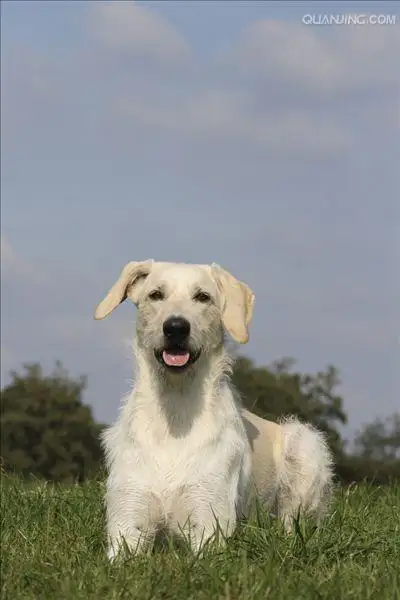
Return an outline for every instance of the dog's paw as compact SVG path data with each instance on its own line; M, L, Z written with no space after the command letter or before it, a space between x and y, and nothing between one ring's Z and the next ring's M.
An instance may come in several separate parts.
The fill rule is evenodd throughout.
M115 561L119 554L119 549L118 545L109 544L108 548L107 549L107 558L110 563L112 563Z

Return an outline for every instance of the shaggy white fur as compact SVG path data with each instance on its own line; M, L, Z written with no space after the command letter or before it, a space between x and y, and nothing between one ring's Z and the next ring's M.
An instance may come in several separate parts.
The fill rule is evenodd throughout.
M267 506L274 507L289 531L299 509L320 519L328 507L332 480L332 459L322 434L309 425L292 418L278 424L267 421L243 409L230 382L232 362L224 343L224 328L238 343L246 343L255 297L248 287L217 265L190 265L150 261L126 264L116 284L96 309L95 318L104 318L129 296L137 306L138 312L134 350L137 362L137 376L133 391L126 397L116 423L105 431L103 440L109 474L106 497L109 558L113 559L125 544L131 551L139 552L151 545L158 531L163 528L188 539L194 550L199 550L218 528L222 534L220 541L233 533L238 517L247 515L255 493Z

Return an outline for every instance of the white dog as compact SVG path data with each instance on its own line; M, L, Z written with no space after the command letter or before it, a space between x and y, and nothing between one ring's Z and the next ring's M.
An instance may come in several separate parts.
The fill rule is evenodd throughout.
M96 310L95 319L103 319L128 297L138 306L137 331L134 347L138 369L136 383L124 404L117 422L105 432L103 440L109 472L106 497L109 556L112 560L124 544L134 552L146 549L161 528L185 537L196 551L219 529L222 540L233 533L238 517L247 514L255 492L266 506L275 506L288 530L299 509L320 519L328 506L332 479L332 459L322 434L310 426L291 419L276 425L242 409L230 382L232 362L224 345L224 328L239 344L248 342L248 326L252 316L254 295L248 287L217 265L207 266L148 261L131 262L125 266L118 280Z

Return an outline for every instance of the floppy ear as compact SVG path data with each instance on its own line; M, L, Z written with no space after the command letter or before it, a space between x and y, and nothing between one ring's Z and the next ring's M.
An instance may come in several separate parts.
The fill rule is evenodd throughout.
M128 297L136 304L137 304L140 287L140 281L145 279L150 272L154 261L148 260L143 262L130 262L124 267L118 280L110 290L107 295L97 307L94 314L95 319L102 319L109 315L114 309Z
M218 265L214 263L212 265L212 272L222 297L222 321L225 328L234 340L242 344L247 343L249 338L248 327L252 317L255 296L249 287L235 278L227 271L223 269Z

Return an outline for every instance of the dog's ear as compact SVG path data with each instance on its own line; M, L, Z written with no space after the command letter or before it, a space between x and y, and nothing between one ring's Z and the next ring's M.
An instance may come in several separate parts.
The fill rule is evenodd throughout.
M255 296L249 287L235 278L227 271L223 269L218 265L213 263L211 267L212 273L221 295L222 305L221 304L222 316L222 321L225 328L234 340L242 344L246 344L249 338L248 327L252 317Z
M94 315L97 320L102 319L109 315L112 311L128 297L136 304L137 304L141 284L149 274L153 264L154 260L149 260L142 262L130 262L126 264L121 273L119 278L110 290L107 295L97 307Z

